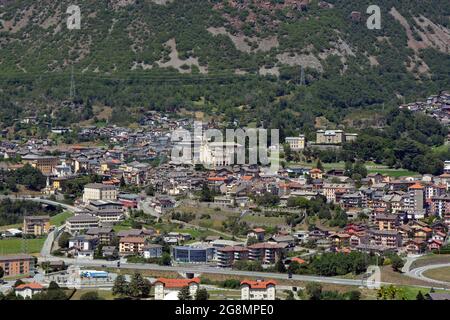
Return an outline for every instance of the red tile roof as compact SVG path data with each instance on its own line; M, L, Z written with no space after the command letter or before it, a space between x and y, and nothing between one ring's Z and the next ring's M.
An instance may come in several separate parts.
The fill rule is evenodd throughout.
M424 188L421 184L417 183L416 183L408 188L412 189L416 189L419 190Z
M293 263L294 261L299 263L300 264L304 264L306 261L298 257L293 257L291 260Z
M211 181L224 181L228 178L224 177L210 177L206 180Z
M154 282L157 283L159 282L162 283L164 287L169 288L182 288L186 286L188 286L192 283L195 283L200 284L200 278L184 279L162 278L159 278Z
M16 287L15 286L15 290L23 290L27 289L38 290L43 290L43 286L41 284L34 282L32 283L28 283L22 284Z
M241 282L241 286L246 285L247 285L252 289L265 289L270 285L276 285L276 283L274 280L262 281L244 280L242 281Z
M145 239L141 237L125 237L121 239L120 238L120 243L144 243L145 241Z

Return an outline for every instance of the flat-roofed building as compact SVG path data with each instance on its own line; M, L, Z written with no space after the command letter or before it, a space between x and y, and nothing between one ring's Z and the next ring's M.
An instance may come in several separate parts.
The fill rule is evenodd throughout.
M240 246L225 246L227 247L219 248L217 250L216 255L219 267L224 267L222 268L231 267L235 261L248 260L248 254L249 250L247 248Z
M67 231L71 234L75 234L87 230L91 228L98 228L99 226L99 221L98 217L86 214L80 214L82 215L77 215L69 218L67 219L66 224Z
M27 164L29 164L33 167L41 171L42 174L47 175L51 175L53 171L54 168L58 165L59 161L60 160L56 157L50 156L45 156L30 154L29 154L22 157L22 161Z
M144 250L145 243L145 239L141 237L124 237L120 239L119 246L119 254L124 255L143 254Z
M12 255L0 256L0 266L4 271L4 277L7 277L27 274L34 269L35 265L35 259L33 256L24 254L18 254L16 255Z
M28 235L41 236L47 234L48 234L50 227L50 217L48 216L26 216L24 217L23 226L23 234Z
M83 199L83 203L88 203L93 200L106 200L115 201L117 198L117 189L114 185L110 185L98 183L89 183L84 186Z
M282 244L272 243L258 243L248 246L249 251L249 259L255 261L260 261L266 264L272 264L276 262L276 259L281 257L284 250L286 246Z
M304 149L305 147L305 137L304 135L300 135L297 137L287 137L285 138L285 142L288 144L292 151L299 151Z

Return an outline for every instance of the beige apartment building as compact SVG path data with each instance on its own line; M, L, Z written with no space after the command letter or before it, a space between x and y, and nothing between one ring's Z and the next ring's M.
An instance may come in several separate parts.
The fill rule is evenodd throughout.
M117 189L115 186L98 183L90 183L85 185L83 195L83 202L88 203L93 200L106 200L115 201L117 198Z
M43 235L48 234L50 227L50 217L48 216L26 216L24 217L23 226L23 233L26 235L42 236Z
M304 149L306 140L304 135L300 135L297 137L286 137L285 141L290 147L292 151L299 151Z

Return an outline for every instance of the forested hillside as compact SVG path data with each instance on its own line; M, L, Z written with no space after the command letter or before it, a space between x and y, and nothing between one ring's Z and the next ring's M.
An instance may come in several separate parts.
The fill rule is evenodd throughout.
M81 9L81 30L67 30L65 11L73 1L23 0L19 1L2 1L0 8L0 121L8 127L16 117L28 114L47 114L55 125L68 125L93 117L92 106L98 104L113 107L111 121L124 125L137 120L144 110L195 110L216 116L226 122L238 121L239 125L260 125L281 128L282 136L302 132L311 135L320 118L329 127L344 125L358 129L368 126L380 128L387 124L386 114L398 104L450 88L450 2L445 0L421 1L399 0L381 0L376 3L381 9L382 21L380 30L368 30L366 9L372 2L364 0L329 1L285 0L174 0L170 1L142 0L76 1ZM75 101L83 107L74 111L68 106L62 106L62 101L68 100L72 66L76 85ZM359 12L362 19L355 19L351 12Z

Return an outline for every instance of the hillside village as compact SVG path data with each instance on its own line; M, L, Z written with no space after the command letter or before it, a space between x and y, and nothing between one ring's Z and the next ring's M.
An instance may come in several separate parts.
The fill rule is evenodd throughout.
M11 239L22 238L22 245L11 255L1 255L0 262L6 278L32 274L33 280L15 288L16 296L29 297L44 290L55 277L38 272L49 263L63 279L57 284L79 286L90 279L97 278L111 285L118 276L113 270L135 263L183 268L189 265L193 272L184 273L185 278L153 278L154 299L176 299L183 288L188 286L192 297L202 285L200 274L204 269L239 270L285 274L287 279L300 275L341 276L351 273L360 277L369 265L391 265L394 270L401 271L406 257L434 253L449 253L448 239L450 223L450 164L446 164L443 175L415 174L402 176L385 169L368 171L363 163L325 168L320 160L302 165L286 162L275 172L269 172L259 165L235 165L207 140L201 140L200 159L207 159L210 163L175 164L170 160L171 150L178 142L171 139L174 130L181 128L193 129L194 123L189 119L173 119L164 113L148 113L138 129L113 126L83 128L76 133L83 143L61 145L56 142L62 135L73 134L64 128L52 130L54 139L30 139L25 141L1 139L3 201L42 201L45 206L62 207L64 219L55 225L53 216L29 213L15 226L1 228L0 255ZM306 148L335 149L358 138L358 134L335 129L318 129L315 141L307 141L304 135L286 137L281 146L282 152L302 152ZM242 290L240 299L276 299L277 279L256 276L253 280L245 279L236 285ZM101 267L115 267L107 272L91 275L70 265L82 261L99 261ZM17 172L31 172L39 176L34 185L18 186L7 178ZM361 267L336 268L332 259L360 261ZM37 252L28 252L27 243L37 239L47 239ZM24 126L38 120L27 118L20 120ZM204 129L213 128L218 124L203 124ZM102 141L103 145L97 145L92 141ZM38 254L37 261L30 253Z

